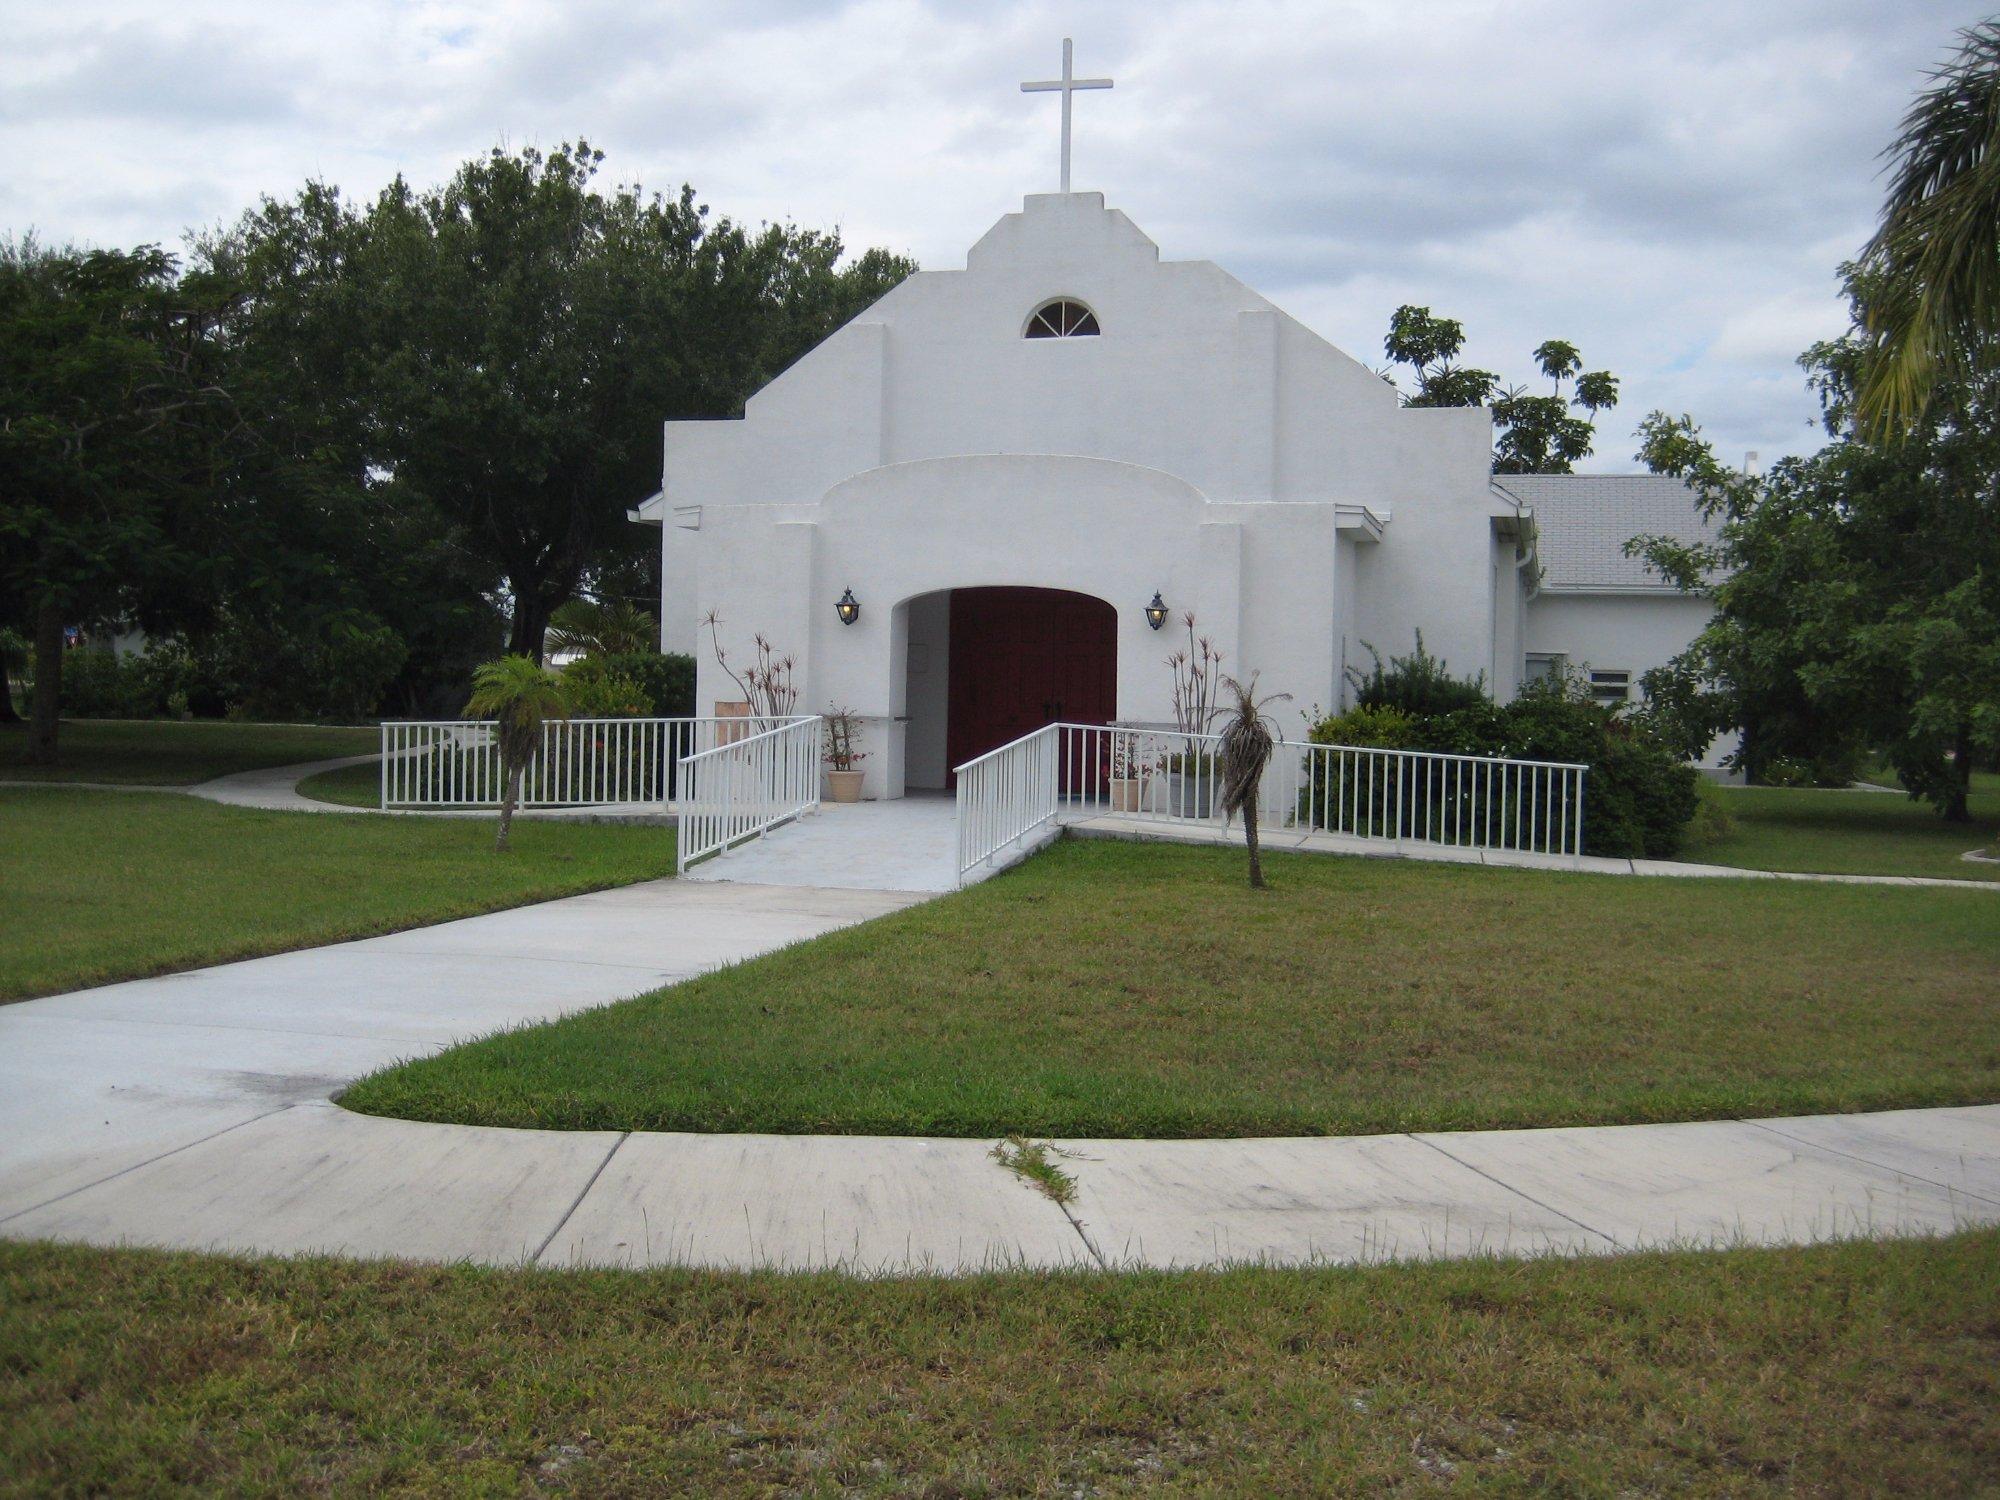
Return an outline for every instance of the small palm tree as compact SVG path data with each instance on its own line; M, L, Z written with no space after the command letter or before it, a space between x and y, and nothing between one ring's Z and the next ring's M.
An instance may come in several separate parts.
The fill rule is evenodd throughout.
M1274 694L1260 700L1256 697L1257 675L1253 673L1248 685L1225 675L1220 684L1232 702L1218 711L1227 718L1220 737L1223 810L1226 828L1228 819L1240 809L1243 814L1249 865L1249 883L1252 888L1264 888L1256 812L1262 775L1273 751L1276 736L1274 724L1264 711L1269 704L1289 700L1290 694Z
M1861 424L1878 435L1916 423L1936 380L1961 375L2000 330L2000 21L1989 20L1960 32L1961 49L1914 101L1887 153L1897 159L1878 231L1863 253L1860 272L1869 355L1858 394Z
M501 757L502 797L495 852L505 852L525 768L537 750L544 721L568 716L557 675L524 655L507 655L480 665L473 674L473 692L463 712L473 717L493 720Z
M627 601L602 601L574 598L555 610L550 619L548 643L551 650L558 653L603 656L641 653L655 650L659 642L658 623L651 614Z

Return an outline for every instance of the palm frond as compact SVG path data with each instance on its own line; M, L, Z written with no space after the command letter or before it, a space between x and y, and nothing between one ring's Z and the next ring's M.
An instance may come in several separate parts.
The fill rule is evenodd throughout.
M1222 689L1233 702L1219 710L1226 718L1219 738L1222 780L1222 808L1226 820L1252 802L1277 738L1275 724L1264 711L1269 704L1290 700L1290 694L1273 694L1261 699L1256 696L1257 674L1253 674L1248 684L1226 675L1221 680Z
M1965 373L1979 347L2000 329L2000 22L1988 21L1960 32L1960 51L1915 99L1886 155L1896 160L1880 224L1861 259L1861 283L1868 289L1862 318L1869 348L1857 404L1862 427L1880 436L1918 421L1937 381Z
M558 676L524 655L509 655L482 664L473 672L473 690L464 710L468 716L493 720L503 762L510 767L524 762L535 750L544 721L569 717Z
M551 649L564 654L617 655L653 651L658 645L658 624L651 614L627 601L600 601L579 598L568 601L552 613L547 640Z

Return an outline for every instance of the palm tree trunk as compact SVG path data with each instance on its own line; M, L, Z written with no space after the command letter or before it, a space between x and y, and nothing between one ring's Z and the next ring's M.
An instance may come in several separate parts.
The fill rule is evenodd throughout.
M495 846L496 852L503 853L507 850L512 821L518 798L524 767L511 765L506 771L503 782L503 792Z
M1257 805L1257 787L1254 783L1243 806L1244 823L1249 869L1249 885L1257 890L1265 887L1261 866Z

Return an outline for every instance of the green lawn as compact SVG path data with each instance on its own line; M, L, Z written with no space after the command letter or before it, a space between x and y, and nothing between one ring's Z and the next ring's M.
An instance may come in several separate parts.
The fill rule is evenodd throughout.
M2000 1232L1939 1240L1588 1260L1184 1274L1000 1274L937 1282L681 1272L527 1272L0 1245L0 1488L56 1493L762 1495L1384 1494L1446 1487L1507 1494L1963 1494L1991 1492L2000 1441Z
M1781 788L1723 788L1720 801L1736 821L1733 833L1684 850L1681 859L1755 869L1910 875L1977 880L2000 879L2000 867L1968 863L1960 855L1991 843L2000 824L2000 774L1975 775L1970 824L1947 824L1928 806L1899 793Z
M27 764L28 730L25 724L0 725L0 780L45 780L157 785L193 784L236 771L376 752L381 740L375 727L277 725L212 721L123 721L65 720L57 738L60 764L48 767Z
M315 800L353 807L379 808L381 798L381 767L379 759L364 764L318 773L302 780L297 788L300 794Z
M0 999L12 999L390 931L674 873L673 831L529 821L517 823L510 853L495 855L491 819L425 819L262 812L219 806L181 795L38 789L0 789L0 890L5 890L8 920L0 929Z
M631 1001L476 1042L363 1079L342 1100L359 1111L432 1120L560 1128L1050 1136L1215 1137L1625 1122L2000 1100L2000 892L1747 881L1625 878L1294 855L1270 857L1273 891L1246 890L1241 852L1069 840L983 886Z

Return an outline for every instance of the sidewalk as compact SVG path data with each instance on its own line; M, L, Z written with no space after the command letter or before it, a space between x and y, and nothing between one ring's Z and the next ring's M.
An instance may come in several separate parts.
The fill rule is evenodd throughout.
M386 936L0 1007L0 1235L267 1253L323 1252L491 1263L840 1267L866 1272L958 1272L1005 1264L1175 1267L1262 1260L1277 1264L1494 1253L1607 1252L1653 1245L1803 1242L1831 1236L1917 1234L2000 1220L2000 1106L1792 1120L1285 1140L1062 1142L1079 1197L1067 1212L991 1159L988 1140L516 1131L376 1119L347 1113L329 1099L358 1075L477 1035L635 994L912 904L910 893L683 880L653 882Z

